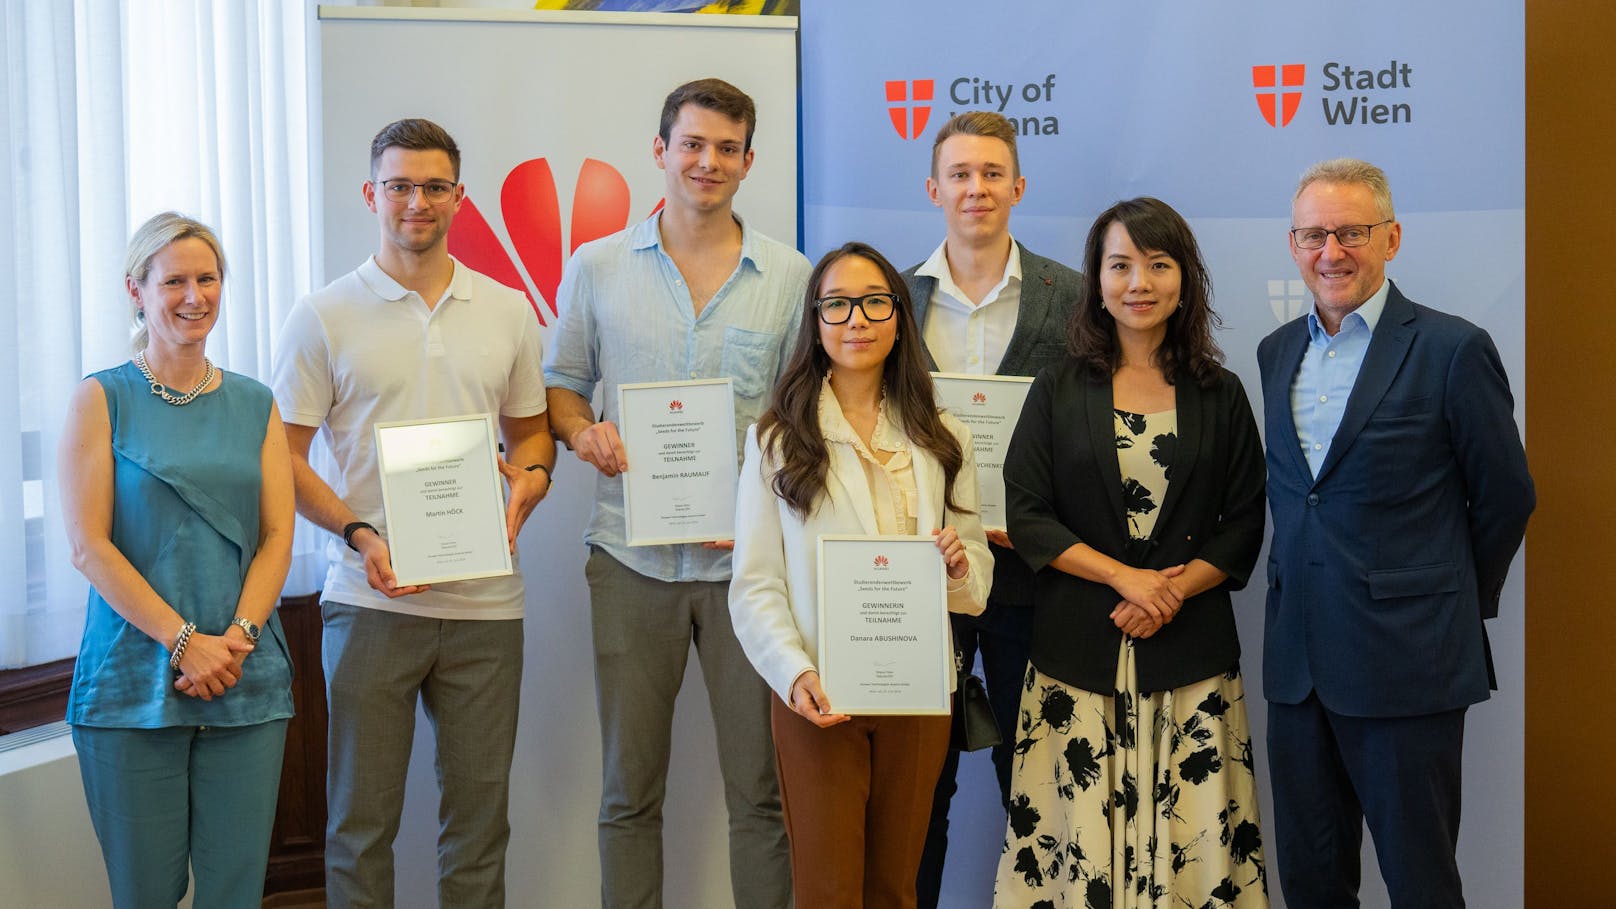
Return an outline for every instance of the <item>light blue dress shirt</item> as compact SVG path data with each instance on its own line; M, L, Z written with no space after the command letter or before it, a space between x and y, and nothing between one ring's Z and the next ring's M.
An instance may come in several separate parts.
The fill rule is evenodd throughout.
M1363 363L1372 335L1389 295L1390 282L1384 279L1379 289L1359 307L1344 318L1340 330L1333 337L1328 334L1318 317L1316 307L1306 315L1309 341L1291 389L1291 403L1299 444L1314 477L1318 476L1340 423L1349 397Z
M794 344L811 267L801 253L748 227L738 216L743 231L741 255L736 269L698 315L680 271L660 243L659 214L616 234L578 247L567 264L557 295L560 317L548 347L544 373L546 387L567 389L589 399L602 384L602 419L617 422L619 384L731 377L734 381L737 458L744 449L745 431L765 410L776 379ZM583 539L641 575L667 581L727 581L731 575L730 554L692 544L627 547L622 478L597 475L594 505Z

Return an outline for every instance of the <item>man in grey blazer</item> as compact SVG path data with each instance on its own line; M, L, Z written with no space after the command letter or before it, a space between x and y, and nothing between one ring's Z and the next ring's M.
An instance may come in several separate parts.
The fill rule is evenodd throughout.
M1011 237L1008 221L1026 186L1019 171L1015 129L1005 117L994 112L972 111L955 115L938 129L933 142L931 176L925 181L930 199L945 212L946 237L929 258L903 273L933 369L940 372L1032 376L1065 356L1067 322L1082 288L1078 272L1027 251ZM992 752L1003 804L1008 799L1017 712L1030 643L1034 575L1014 553L1004 531L987 531L996 563L987 610L980 616L951 615L955 641L968 666L981 651L986 686L1004 739ZM932 909L937 905L947 844L948 811L956 786L959 753L951 750L938 781L929 830L917 882L918 907Z

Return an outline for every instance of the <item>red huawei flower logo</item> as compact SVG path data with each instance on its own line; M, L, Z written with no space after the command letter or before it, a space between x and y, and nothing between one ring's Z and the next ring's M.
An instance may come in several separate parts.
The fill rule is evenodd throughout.
M570 243L564 247L559 198L549 161L541 157L522 162L512 169L502 184L499 209L516 255L515 261L495 234L482 210L469 194L448 233L448 251L470 267L510 287L525 292L543 326L558 312L555 297L565 258L581 244L619 231L628 224L630 197L627 183L615 167L590 157L580 167L573 195Z
M888 558L883 555L878 555L874 557L874 565L879 568L884 568L888 566L889 562Z
M973 403L978 404L985 404L987 401L987 396L982 392L977 392L973 394L972 399Z
M676 399L669 401L669 412L672 413L681 412L684 406L681 400Z

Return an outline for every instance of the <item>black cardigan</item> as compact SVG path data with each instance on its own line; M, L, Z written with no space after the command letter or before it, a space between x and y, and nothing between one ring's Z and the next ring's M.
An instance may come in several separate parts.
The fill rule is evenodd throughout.
M1078 541L1133 567L1164 568L1202 558L1229 575L1223 584L1188 600L1177 617L1150 638L1135 642L1139 690L1162 691L1209 678L1234 668L1240 652L1229 592L1245 586L1263 540L1265 468L1261 440L1244 390L1235 374L1223 369L1210 388L1186 379L1175 384L1178 438L1170 480L1150 541L1129 541L1117 455L1111 382L1094 381L1075 358L1042 371L1034 382L1012 438L1004 468L1009 531L1015 549L1038 575L1030 662L1048 676L1094 693L1114 692L1121 633L1107 616L1122 598L1112 588L1058 571L1049 563Z

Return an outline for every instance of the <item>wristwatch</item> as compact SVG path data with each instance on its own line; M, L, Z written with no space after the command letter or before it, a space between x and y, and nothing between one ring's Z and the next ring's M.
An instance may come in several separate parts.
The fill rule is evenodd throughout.
M356 521L348 524L344 527L342 535L345 542L349 548L357 552L358 548L353 542L353 535L362 529L367 529L375 533L377 532L375 527L368 522Z
M244 632L250 641L256 643L259 639L261 632L261 628L245 617L238 616L234 618L232 624L240 627Z

